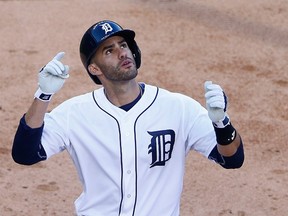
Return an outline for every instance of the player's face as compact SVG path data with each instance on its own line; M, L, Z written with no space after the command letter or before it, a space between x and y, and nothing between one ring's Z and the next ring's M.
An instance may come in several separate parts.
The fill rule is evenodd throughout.
M138 72L136 66L135 60L132 53L123 37L117 36L109 38L101 44L92 60L95 63L102 73L100 74L101 78L105 77L105 79L112 81L127 81L133 79L137 76ZM99 75L98 76L100 79Z

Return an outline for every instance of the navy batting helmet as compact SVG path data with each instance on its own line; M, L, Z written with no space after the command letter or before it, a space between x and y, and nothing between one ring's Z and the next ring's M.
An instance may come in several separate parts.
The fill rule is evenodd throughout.
M88 71L88 67L90 63L91 59L96 52L97 49L102 42L108 38L114 36L120 36L124 38L128 45L134 57L136 64L137 70L141 64L141 52L135 40L134 41L135 36L135 32L131 30L127 29L123 29L120 25L112 21L108 20L104 20L96 23L89 28L85 33L82 38L80 45L80 54L81 60L89 75L93 81L97 84L101 84L101 83L97 76L92 74Z

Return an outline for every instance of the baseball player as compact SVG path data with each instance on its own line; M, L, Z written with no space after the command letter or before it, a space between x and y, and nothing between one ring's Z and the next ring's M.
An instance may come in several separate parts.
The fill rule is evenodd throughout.
M61 62L65 52L60 52L45 66L41 70L38 75L39 87L34 96L33 103L21 119L13 141L12 156L16 163L27 165L31 165L47 159L56 154L67 150L73 160L83 187L83 192L75 202L76 215L87 216L119 215L124 216L178 216L180 212L180 201L184 176L185 158L190 150L194 150L225 168L238 168L242 166L244 159L243 145L239 134L233 126L226 111L227 99L221 87L209 81L205 82L206 109L190 97L141 82L135 81L141 64L141 52L135 40L135 31L123 28L113 21L105 20L92 25L84 34L80 44L80 56L86 71L93 81L98 85L102 85L94 91L67 100L48 113L47 107L54 94L60 90L69 75L69 68Z

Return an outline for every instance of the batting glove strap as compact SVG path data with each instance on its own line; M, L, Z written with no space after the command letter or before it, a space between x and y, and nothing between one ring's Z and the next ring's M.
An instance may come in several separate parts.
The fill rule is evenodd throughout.
M213 122L213 126L217 128L224 128L228 125L230 124L230 120L229 116L225 113L224 119L221 120L216 122Z
M49 102L51 99L53 95L53 93L47 93L43 92L39 87L38 90L35 92L34 97L40 100L45 102Z
M232 143L235 140L236 136L237 133L235 129L229 121L229 125L228 123L224 128L221 128L215 127L213 124L216 136L217 143L220 145L228 145Z

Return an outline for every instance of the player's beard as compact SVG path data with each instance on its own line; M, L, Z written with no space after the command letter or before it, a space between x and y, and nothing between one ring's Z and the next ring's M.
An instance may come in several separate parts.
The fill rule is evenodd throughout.
M98 64L99 67L106 79L113 81L128 81L133 79L138 75L138 71L135 66L135 61L132 68L131 66L129 69L123 69L120 62L116 67L112 65L110 65Z

